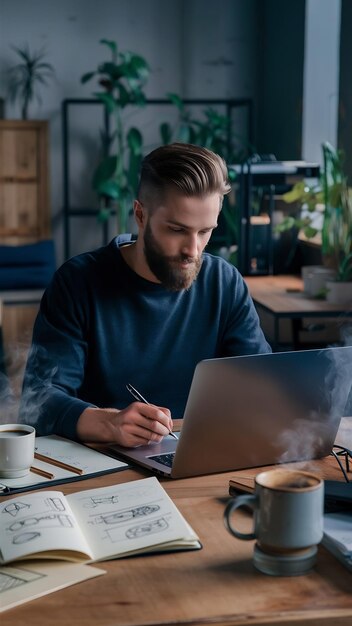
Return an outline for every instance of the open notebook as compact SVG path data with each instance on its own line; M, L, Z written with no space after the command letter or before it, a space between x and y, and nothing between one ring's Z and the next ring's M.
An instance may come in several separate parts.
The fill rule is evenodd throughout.
M78 492L67 496L57 491L48 491L22 495L4 502L0 504L0 534L1 538L0 563L6 563L34 558L57 559L81 562L108 560L132 555L173 550L199 549L201 545L197 536L191 528L155 477L151 477L117 485Z

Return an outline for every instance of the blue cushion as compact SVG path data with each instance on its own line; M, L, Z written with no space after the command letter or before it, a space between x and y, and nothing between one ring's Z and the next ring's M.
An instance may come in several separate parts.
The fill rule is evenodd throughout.
M54 242L51 240L45 240L32 244L14 246L4 245L0 245L0 289L38 288L47 286L56 268Z
M35 265L45 265L54 262L55 256L54 244L53 240L43 240L32 244L22 245L0 245L0 267L2 266Z

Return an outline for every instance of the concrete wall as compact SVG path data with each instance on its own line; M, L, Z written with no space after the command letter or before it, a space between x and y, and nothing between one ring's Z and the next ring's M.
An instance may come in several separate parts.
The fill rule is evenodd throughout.
M302 137L302 155L306 160L322 162L322 155L321 144L325 141L329 141L332 145L337 146L338 112L339 73L340 26L341 4L340 0L306 0L305 44L304 87Z

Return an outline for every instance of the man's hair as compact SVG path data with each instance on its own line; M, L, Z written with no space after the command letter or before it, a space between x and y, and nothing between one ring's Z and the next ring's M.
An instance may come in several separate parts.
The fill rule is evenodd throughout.
M166 193L171 189L178 191L181 195L203 197L209 194L218 193L221 198L230 191L231 187L228 181L228 174L225 161L217 154L203 147L182 143L173 143L155 149L143 159L142 163L138 194L139 201L151 210L163 201Z

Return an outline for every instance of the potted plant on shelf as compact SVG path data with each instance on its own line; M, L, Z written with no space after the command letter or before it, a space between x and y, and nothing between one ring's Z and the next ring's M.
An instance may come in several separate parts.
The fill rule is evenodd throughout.
M45 61L46 54L44 49L31 53L28 43L22 48L13 46L13 49L19 57L21 62L10 68L8 72L9 82L9 96L11 101L19 101L21 108L21 116L23 120L28 119L28 110L30 102L35 98L41 103L39 87L43 85L47 85L49 80L52 79L55 73L52 65Z
M104 221L108 220L114 203L116 208L118 232L128 232L128 221L137 184L140 164L142 157L143 138L139 129L132 127L126 130L123 125L122 112L126 106L131 104L143 106L145 102L145 97L143 89L149 74L149 67L144 58L131 52L119 52L117 45L114 41L103 39L99 42L108 47L111 53L111 60L103 63L98 66L97 70L86 73L81 77L81 83L85 83L98 76L98 81L103 90L93 93L106 107L108 116L113 120L113 130L107 135L102 132L103 158L93 175L92 185L99 198L99 220ZM116 146L114 153L109 152Z
M325 294L328 301L338 303L352 302L352 191L348 186L347 178L343 169L343 155L326 141L322 146L323 154L323 170L319 183L311 186L302 181L296 184L283 198L286 202L297 202L305 208L305 214L298 217L287 216L276 229L281 232L294 227L303 233L308 240L320 234L322 257L324 265L333 275L327 276ZM321 211L321 225L316 224L316 211Z

